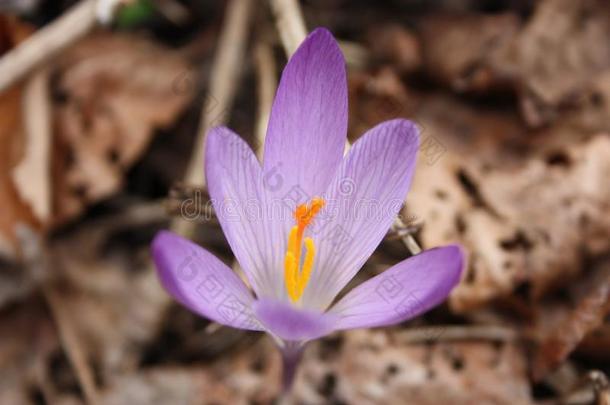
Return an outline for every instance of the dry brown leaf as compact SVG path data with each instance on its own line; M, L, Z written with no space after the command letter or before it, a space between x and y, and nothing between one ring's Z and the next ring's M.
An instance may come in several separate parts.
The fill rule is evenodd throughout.
M427 404L451 403L460 404L531 404L524 352L512 343L498 343L480 341L446 342L437 342L433 344L411 344L401 343L397 333L379 330L360 330L337 334L312 343L307 347L292 392L292 399L298 403L401 404L408 398L408 403ZM231 392L231 403L254 401L258 403L269 403L276 399L280 389L279 385L280 361L279 354L270 339L264 338L246 351L225 358L220 362L205 367L206 374L224 376L222 382ZM220 386L210 392L217 393Z
M385 66L373 74L355 72L349 76L349 94L350 100L348 104L350 109L349 120L349 129L350 141L352 141L380 122L403 115L409 115L415 109L417 96L403 85L397 72L390 67Z
M11 49L17 44L21 42L31 35L34 29L31 25L19 20L19 19L10 15L6 15L0 14L0 55Z
M512 40L519 26L519 20L513 13L493 15L479 15L475 14L457 15L435 15L423 21L420 33L422 45L425 71L439 81L448 85L456 91L486 91L507 79L490 67L490 61L494 60Z
M610 45L607 40L610 35L610 9L604 0L573 1L569 0L546 0L538 3L533 15L511 45L506 48L503 56L491 61L496 72L514 77L520 92L522 112L529 125L536 126L549 123L558 118L562 105L569 103L600 74L610 68Z
M127 375L115 375L102 395L102 403L109 405L141 404L158 405L173 404L177 405L218 404L233 403L228 388L225 388L220 380L199 369L173 368L163 368Z
M21 223L36 227L37 222L30 208L21 198L11 176L11 171L18 161L20 156L22 127L20 114L21 110L20 106L21 92L19 88L14 87L0 95L0 116L4 117L0 123L0 192L2 208L0 212L0 255L9 258L13 257L17 254L15 228L17 224Z
M558 126L564 126L572 129L571 137L575 137L580 133L587 134L600 131L610 133L610 68L592 78L589 83L580 90L574 102L561 118L558 119Z
M193 93L180 88L177 84L182 76L189 73L189 67L181 56L169 50L161 48L144 39L114 34L98 34L84 40L62 55L59 66L59 76L56 89L60 96L56 111L56 140L54 160L54 194L55 222L62 222L81 213L85 206L108 196L117 191L122 183L122 175L147 148L155 129L167 126L173 122L189 101Z
M27 204L21 197L11 175L13 168L18 164L22 157L24 148L23 141L23 129L21 113L21 103L22 85L16 85L0 94L0 152L0 204L2 208L0 212L0 256L11 258L17 255L15 226L20 223L35 227L37 222L31 210ZM12 18L0 16L0 54L14 47L32 31L31 27Z
M579 345L577 349L577 353L591 359L610 361L610 321L606 320L606 322L599 328L587 335Z
M522 116L531 127L538 127L562 119L566 113L575 114L581 126L596 131L608 131L608 113L605 105L609 95L603 77L610 68L610 46L607 39L610 35L610 10L603 0L572 1L568 0L546 0L537 3L533 15L522 24L514 14L485 15L481 14L435 15L423 20L419 31L424 58L425 71L457 91L474 91L479 92L511 87L518 93Z
M482 404L532 404L526 373L525 357L523 351L512 343L496 344L492 342L436 342L432 344L409 345L401 344L398 338L391 333L372 330L362 330L345 334L345 341L337 358L328 365L336 371L337 382L334 396L348 403L377 404L399 404L409 397L409 402L420 404L437 404L442 403L465 404L477 403ZM326 374L317 369L315 375L321 377ZM320 385L319 378L316 385Z
M574 145L570 150L560 150L545 158L541 157L531 159L520 170L505 170L489 173L478 172L472 178L490 209L465 213L464 220L466 227L463 237L475 247L477 262L473 262L472 271L468 276L473 282L462 284L452 297L454 305L458 306L477 301L488 293L509 292L517 285L524 282L530 283L532 296L536 298L554 284L562 283L583 270L581 259L582 254L598 254L608 248L610 220L607 214L610 203L610 194L604 186L610 174L610 165L607 158L610 154L610 137L601 135L582 145Z
M32 394L43 381L48 379L46 368L47 362L52 353L57 350L59 345L55 329L41 299L37 298L31 298L26 301L26 305L11 308L0 313L0 321L2 325L0 332L0 363L2 370L2 377L0 381L0 403L7 404L25 404L30 403Z
M598 265L588 277L572 287L573 290L579 288L577 303L573 308L562 311L558 319L548 325L543 325L538 329L544 329L541 343L533 363L533 377L539 380L552 370L564 362L570 353L575 350L586 336L601 326L605 317L610 311L610 263L606 261ZM598 345L597 355L609 354L600 349ZM546 317L546 312L540 315Z
M55 93L59 95L55 101L53 151L46 151L27 143L36 136L23 137L24 127L22 121L22 93L20 87L14 87L0 95L0 113L3 119L0 125L0 160L2 167L0 178L0 191L3 208L0 217L0 254L13 259L16 252L15 225L22 223L37 228L59 224L81 213L87 205L109 196L120 188L125 172L145 150L155 131L172 123L190 100L194 92L180 87L180 79L190 74L189 66L180 55L154 45L146 40L110 34L100 34L86 39L60 56L56 73ZM46 188L26 179L45 179L38 164L46 152L53 155L52 185L53 211L49 222L45 195L33 195L32 190L44 193ZM25 29L11 19L1 19L0 24L0 49L9 49L17 39L23 38ZM39 124L35 129L39 135L44 136L44 129ZM39 218L35 216L31 207L36 208ZM37 175L31 175L31 170L37 171Z
M558 144L549 149L538 146L524 137L525 132L513 115L489 111L483 114L442 97L431 97L422 104L417 116L424 129L423 138L432 137L445 148L445 153L434 161L428 160L425 151L421 151L412 189L406 202L409 214L423 219L424 225L420 238L426 248L453 242L462 242L469 253L470 266L460 286L452 293L450 301L454 310L464 310L478 306L495 298L508 295L521 285L529 286L529 297L538 297L553 286L565 282L583 270L581 254L599 254L608 248L610 220L607 214L610 206L610 193L605 185L610 175L610 137L602 134L582 142Z
M419 69L422 64L421 46L415 34L406 28L399 25L385 24L375 28L368 34L368 40L374 61L380 63L391 63L399 73L410 73Z
M89 359L100 365L102 373L111 373L115 369L130 370L136 366L138 357L144 349L144 345L155 333L170 300L160 285L155 272L145 268L138 269L126 268L131 265L123 260L99 260L102 247L97 243L107 243L106 239L98 240L95 234L84 232L90 243L86 245L78 238L65 240L53 245L52 249L54 258L55 272L61 274L62 286L61 295L64 306L80 309L72 313L71 323L76 330L75 334ZM145 266L147 262L143 262L140 266Z

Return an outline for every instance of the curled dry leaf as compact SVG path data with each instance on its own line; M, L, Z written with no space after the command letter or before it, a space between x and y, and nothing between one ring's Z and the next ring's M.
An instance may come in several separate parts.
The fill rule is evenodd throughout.
M87 38L60 56L54 75L53 150L44 152L25 143L37 140L36 136L24 136L25 127L22 121L22 103L23 93L18 85L0 95L0 112L3 118L0 124L0 191L3 209L0 218L0 254L14 259L16 251L15 227L19 222L38 229L59 224L80 214L86 206L109 196L121 187L124 173L146 149L156 129L170 125L191 99L193 83L182 83L191 77L190 68L182 56L144 40L125 36L100 34ZM34 187L23 179L32 178L40 180L44 178L36 164L45 153L53 155L50 191L52 195L52 211L50 215L38 197L32 197L32 190L44 191L45 187ZM12 20L3 18L0 22L0 49L8 49L24 36L25 29ZM38 125L27 129L38 130L38 135L47 136L50 132ZM29 168L39 170L35 175L31 175Z
M52 139L52 127L51 106L48 86L49 82L48 70L40 69L39 71L32 73L28 79L23 91L22 102L24 133L24 152L23 157L13 171L13 181L21 196L32 210L40 223L44 224L48 223L51 208L50 189L50 146Z
M608 23L610 16L610 9L604 0L589 0L576 2L568 0L546 0L537 4L534 14L514 40L502 58L496 61L495 70L516 76L520 91L522 112L529 125L536 126L548 123L558 117L558 108L570 100L600 74L610 68L610 45L607 40L610 35L610 27Z
M597 265L589 276L573 288L580 287L576 304L571 310L566 310L550 325L543 327L544 331L541 344L536 354L533 365L533 374L535 379L540 379L563 362L580 344L586 336L595 331L602 325L606 316L610 311L610 261L606 260ZM597 348L597 355L606 355L610 354L609 350L604 350L600 344Z
M62 222L79 214L86 205L111 195L121 186L123 173L130 167L146 148L150 141L155 129L167 126L173 122L191 98L193 83L181 83L182 79L191 77L189 67L180 55L161 48L145 40L128 36L98 34L82 41L63 55L59 64L56 90L58 94L54 175L55 222Z
M422 63L421 45L417 37L413 32L402 26L394 24L389 24L374 28L368 35L370 46L375 62L386 63L390 63L400 73L410 73L417 70L421 67Z
M495 289L508 293L519 283L530 282L532 297L538 297L552 285L565 282L570 275L574 276L583 270L581 254L598 254L608 248L610 224L606 209L610 204L610 194L604 186L610 173L610 166L607 157L610 152L610 139L605 135L600 135L581 145L575 145L570 149L559 150L549 156L532 158L520 169L477 174L473 179L491 210L476 211L471 224L466 213L464 218L466 224L465 239L475 241L478 261L471 267L472 290L467 282L453 294L454 303L474 301Z
M564 126L572 129L570 136L574 137L581 133L585 134L599 131L610 133L610 68L592 78L590 82L579 91L577 96L568 111L558 119L558 126Z
M420 33L425 71L439 81L448 85L456 91L486 91L507 79L494 70L491 63L500 56L515 34L519 26L519 19L512 13L492 15L467 14L463 15L435 15L423 21Z
M535 4L533 15L522 22L516 14L508 13L493 15L476 14L444 15L434 15L424 20L418 32L421 40L425 71L457 92L465 91L484 92L498 88L512 88L518 95L522 114L528 126L537 127L560 120L569 112L582 127L590 130L607 131L610 114L604 107L608 98L607 73L610 69L610 46L607 39L610 35L610 10L603 0L589 0L576 2L568 0L545 0Z
M608 208L610 204L610 193L605 185L610 174L610 165L606 157L610 154L610 138L603 133L580 143L557 145L549 150L526 144L523 139L524 130L511 115L489 112L482 117L469 109L442 98L432 98L422 104L419 115L425 130L422 137L432 137L445 148L442 156L431 162L421 150L413 185L407 203L409 213L424 219L425 223L420 236L424 246L429 247L457 241L465 244L469 252L470 264L459 287L452 293L450 301L454 310L465 310L513 292L519 285L528 285L531 298L538 297L553 286L563 283L583 271L582 254L599 254L610 247Z
M354 72L349 79L349 95L350 99L348 104L350 109L349 119L350 141L352 141L380 122L400 116L408 115L414 110L416 97L414 93L410 92L402 83L399 76L393 68L387 66L380 69L373 74L359 73Z
M32 227L38 227L38 223L31 209L19 194L18 190L11 176L11 170L16 166L22 154L22 129L20 113L21 92L19 88L11 88L0 95L0 116L4 117L0 123L0 200L2 207L0 214L0 255L6 257L14 257L17 252L16 246L17 240L16 233L16 227L19 223L26 224Z
M16 243L17 239L15 231L16 225L20 223L34 227L38 227L38 222L28 204L24 201L19 192L18 187L13 180L11 174L22 158L24 153L24 131L21 113L21 107L22 85L16 85L0 94L0 153L0 204L2 208L0 212L0 256L7 257L13 257L17 254ZM0 55L15 46L27 37L32 30L30 26L10 17L0 16Z

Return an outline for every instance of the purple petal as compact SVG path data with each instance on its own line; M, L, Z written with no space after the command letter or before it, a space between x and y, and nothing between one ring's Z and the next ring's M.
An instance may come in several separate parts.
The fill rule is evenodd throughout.
M265 327L268 332L286 341L306 341L318 338L332 332L337 319L335 315L300 309L286 302L273 300L262 299L258 300L253 303L253 312Z
M278 169L283 175L282 187L276 193L283 195L295 186L301 189L309 198L322 195L342 159L347 129L347 84L344 58L331 33L325 29L316 29L305 40L290 59L282 75L270 116L264 152L264 167L265 173Z
M358 271L373 252L387 232L402 205L411 182L415 164L415 157L418 146L418 136L416 126L407 120L399 119L385 122L370 130L357 141L337 172L325 196L327 204L316 219L310 232L318 250L310 282L306 288L303 299L304 307L324 310L341 290Z
M405 260L355 288L328 311L340 317L336 329L346 329L381 326L395 324L413 318L439 304L444 300L455 285L459 282L465 259L462 249L457 244L425 251L415 256Z
M262 330L260 325L252 315L251 308L253 297L245 285L231 269L209 252L190 241L168 231L162 231L157 234L152 244L152 256L157 269L158 276L163 286L174 298L193 312L222 324L237 328L253 330Z
M208 189L216 214L233 252L244 271L252 287L259 297L271 296L275 297L283 293L281 274L285 241L285 224L280 215L273 216L272 207L264 190L260 164L249 146L236 134L223 126L211 130L208 134L206 148L206 174Z

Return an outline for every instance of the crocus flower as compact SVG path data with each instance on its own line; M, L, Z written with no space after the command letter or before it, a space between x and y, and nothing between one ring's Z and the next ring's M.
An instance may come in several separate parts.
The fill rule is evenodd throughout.
M381 123L363 135L344 156L347 127L347 84L344 58L333 36L326 29L317 29L309 35L289 61L282 75L269 120L262 165L246 143L227 127L212 128L207 137L205 162L208 190L218 219L230 246L246 277L249 287L224 263L209 252L188 240L167 231L160 232L153 241L152 252L161 283L176 300L195 313L224 325L236 328L267 332L275 339L284 354L284 387L290 386L304 343L339 330L393 325L417 316L442 302L459 280L464 260L461 247L453 245L428 250L407 259L354 288L337 301L337 296L365 263L386 234L400 209L411 182L418 145L417 127L407 120L397 119Z

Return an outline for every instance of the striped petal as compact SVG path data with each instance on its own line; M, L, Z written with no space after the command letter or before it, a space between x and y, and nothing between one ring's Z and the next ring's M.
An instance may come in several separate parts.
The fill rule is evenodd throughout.
M206 148L206 176L210 197L220 224L234 254L244 271L253 289L259 297L275 297L283 293L281 276L282 272L281 265L286 242L284 235L285 222L280 214L272 211L274 207L269 200L263 184L264 180L259 162L249 146L236 134L224 127L213 128L208 134Z
M177 235L167 231L161 231L155 238L152 244L152 254L159 278L165 289L180 303L195 313L222 324L236 328L254 330L262 330L260 324L252 314L251 309L253 298L245 285L230 268L209 252L193 243Z
M316 219L310 232L318 250L311 278L303 297L303 305L308 308L325 310L339 292L354 276L373 252L386 234L402 205L410 185L415 165L415 155L418 148L418 136L416 126L409 121L398 119L380 124L366 133L356 142L343 162L325 195L327 204Z
M278 196L283 196L295 188L310 198L323 193L331 180L342 159L347 131L347 87L345 63L342 53L329 30L319 28L313 31L301 45L290 59L282 74L270 116L264 151L264 164L265 172L278 171L282 173L281 187L276 191Z
M336 325L336 329L347 329L382 326L396 324L415 317L425 312L444 301L452 289L459 282L465 261L463 250L457 244L428 250L405 260L353 289L335 305L328 312L339 317Z

